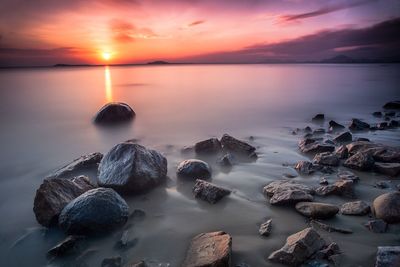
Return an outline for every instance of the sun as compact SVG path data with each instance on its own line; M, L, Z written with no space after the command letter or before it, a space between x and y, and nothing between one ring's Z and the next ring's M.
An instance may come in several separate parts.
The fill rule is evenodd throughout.
M102 52L102 57L105 61L109 61L111 58L111 53L109 52Z

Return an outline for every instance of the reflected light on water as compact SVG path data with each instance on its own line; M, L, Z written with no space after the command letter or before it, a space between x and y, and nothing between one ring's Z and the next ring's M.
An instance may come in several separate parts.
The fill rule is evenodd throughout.
M109 66L105 66L105 92L106 102L112 102L113 99L112 94L112 84L110 71Z

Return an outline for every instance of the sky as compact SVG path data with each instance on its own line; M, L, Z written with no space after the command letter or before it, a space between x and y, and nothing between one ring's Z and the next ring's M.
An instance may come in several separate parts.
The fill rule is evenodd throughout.
M400 59L400 0L394 0L259 0L68 0L0 0L0 66L46 66L60 63L69 64L113 64L144 63L157 60L184 63L250 63L271 62L279 60L288 61L320 60L339 55L345 55L357 58L371 58Z

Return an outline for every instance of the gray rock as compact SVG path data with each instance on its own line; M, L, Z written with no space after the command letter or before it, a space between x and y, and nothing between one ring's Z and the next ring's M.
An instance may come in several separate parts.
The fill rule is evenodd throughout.
M388 128L388 123L386 122L381 122L377 124L376 127L377 130L384 130Z
M278 205L295 204L302 201L312 201L313 199L311 194L313 191L308 187L304 185L295 183L292 181L283 180L281 181L275 181L270 183L264 187L263 191L266 196L270 197L270 203L274 205Z
M348 154L348 150L346 146L344 145L342 145L335 149L334 154L340 158L341 159L345 159L347 158L349 153Z
M199 154L217 154L221 152L222 150L222 146L220 142L217 138L213 138L209 139L196 143L194 147L196 153Z
M65 206L59 217L59 225L62 230L69 234L85 235L94 234L100 234L109 231L125 224L128 218L129 210L127 203L112 189L108 188L97 188L88 191L78 197Z
M400 122L396 120L391 120L389 123L388 127L391 128L396 128L400 126Z
M358 119L352 119L351 123L349 127L350 130L355 131L360 131L367 130L371 127L370 126L369 124L362 121Z
M326 144L322 144L317 141L313 139L305 139L305 140L300 142L299 145L300 151L304 153L316 153L329 152L333 152L335 149L336 148L332 145Z
M374 166L374 160L372 156L366 153L358 152L352 156L347 159L343 164L343 166L353 169L362 171L366 171L371 170Z
M321 114L317 114L311 119L314 121L320 121L325 119L325 118L324 114L319 113Z
M382 112L374 112L371 114L375 117L382 117L383 116Z
M321 196L334 195L344 196L347 197L352 198L355 196L354 189L354 182L350 180L340 180L335 182L335 183L331 185L327 185L318 187L315 191L316 194Z
M346 127L332 120L330 121L329 122L329 127L333 129L331 130L340 130L345 128Z
M330 257L334 255L341 254L341 251L337 243L333 242L326 247L317 252L314 257L317 259L326 259L330 260Z
M259 229L259 234L263 236L269 236L271 232L272 228L272 219L267 220L266 222L262 223Z
M182 267L231 267L231 255L232 239L230 235L224 232L220 231L218 232L203 233L194 237L191 242L182 265Z
M194 196L208 202L212 204L214 204L220 200L224 197L230 194L231 192L230 190L223 188L211 183L198 179L197 179L193 189Z
M314 202L298 202L295 207L298 212L305 216L310 218L321 219L326 219L330 218L334 216L338 213L339 209L337 206L331 204Z
M307 133L311 133L312 131L311 127L307 126L304 128L304 132Z
M400 163L391 163L375 162L374 167L376 171L382 174L383 174L394 177L399 175L400 173Z
M58 222L58 217L62 210L67 204L80 195L89 190L96 187L92 184L91 184L88 177L84 176L80 176L70 179L55 178L51 179L45 179L36 192L33 210L37 220L42 225L48 227Z
M344 203L341 207L340 212L345 215L353 215L360 216L368 214L370 211L370 207L366 202L362 201L352 201L354 202L350 202Z
M293 266L297 266L304 262L308 259L314 254L326 245L325 241L314 229L310 228L305 229L292 235L287 238L286 243L282 248L278 250L273 252L268 258L270 261L284 264Z
M98 184L103 187L108 187L112 188L118 192L126 194L137 194L145 192L157 186L165 181L167 172L167 159L157 151L148 149L143 146L129 142L124 142L115 146L104 156L99 165Z
M378 248L376 260L375 267L396 267L400 266L400 246L379 246Z
M328 185L329 184L328 180L324 177L321 177L319 181L319 184L324 185Z
M340 162L340 158L334 153L328 152L322 152L324 153L320 153L316 154L313 160L313 163L321 165L334 166L338 166Z
M352 135L351 133L347 131L348 132L344 132L335 137L333 140L338 143L351 142L352 140Z
M337 174L337 176L339 179L340 180L349 180L353 182L354 183L358 182L361 179L353 173L349 171L341 171L341 172Z
M383 108L388 109L400 109L400 101L390 101L392 102L387 102L383 107Z
M237 139L225 133L221 139L221 143L224 150L231 152L235 154L243 155L251 158L258 157L255 153L256 148L253 146L243 141Z
M182 161L178 166L177 169L177 176L183 178L194 179L207 179L211 177L211 169L207 163L203 161L195 159L190 159Z
M73 252L77 249L77 245L79 241L83 240L85 238L82 236L69 236L48 251L46 256L55 257L60 257Z
M375 220L370 220L366 223L364 224L371 232L378 233L385 233L387 230L387 223L381 219L373 219Z
M376 198L373 202L372 207L372 211L375 217L379 219L383 219L385 222L390 223L399 223L400 221L400 192L390 192L381 195Z
M313 220L311 220L310 223L312 227L317 227L322 229L328 232L336 232L346 234L350 234L354 232L350 229L342 228L333 226L323 223L319 221Z
M95 123L100 124L109 124L125 122L132 120L135 116L135 112L133 110L128 104L123 103L113 102L114 103L109 103L102 107L95 116L94 121Z
M217 163L222 167L232 167L235 163L235 157L230 153L228 153L222 156L222 157L218 159Z
M300 161L298 162L297 162L294 168L301 174L309 175L315 171L315 169L312 163L308 161Z
M103 259L102 264L101 262L101 267L122 267L122 258L119 256L114 256L116 257L107 258Z
M127 267L145 267L149 266L144 262L146 261L140 261L138 262L130 263L124 266Z
M321 128L317 128L319 129L315 129L313 132L314 135L321 135L326 133L325 129Z

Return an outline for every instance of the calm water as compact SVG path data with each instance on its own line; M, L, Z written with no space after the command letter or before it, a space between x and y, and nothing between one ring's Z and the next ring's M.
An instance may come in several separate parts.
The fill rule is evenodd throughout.
M233 236L233 263L245 262L252 266L274 266L264 258L283 245L287 236L306 227L308 221L289 207L271 207L262 194L262 187L270 181L282 178L285 173L297 173L285 165L307 158L296 150L299 137L289 134L293 128L309 126L316 127L309 120L315 113L322 112L329 118L345 124L354 116L372 122L377 121L369 114L379 110L383 103L400 98L400 65L196 65L182 66L105 67L0 70L0 215L0 266L77 266L67 260L48 262L45 256L47 250L63 238L63 234L56 230L45 231L37 224L32 210L35 191L48 173L83 154L97 151L105 153L116 143L135 137L143 145L160 150L168 159L170 181L166 186L157 188L148 194L126 199L131 209L143 209L147 215L143 221L131 221L130 239L136 239L136 246L122 252L113 247L120 236L120 230L101 238L87 240L85 249L92 251L82 258L88 266L99 266L102 258L120 255L127 261L146 259L158 266L178 266L182 260L191 237L203 231L224 230ZM213 206L194 199L190 191L192 184L177 181L175 171L177 164L186 158L179 153L182 147L210 137L220 137L225 132L242 139L255 138L251 143L258 147L259 159L254 163L239 164L229 173L214 171L212 182L234 189L235 193ZM399 245L399 226L391 226L386 234L372 234L361 225L369 218L338 215L328 223L353 229L353 235L320 232L330 240L337 242L344 252L343 260L344 266L373 266L377 245ZM97 128L90 121L100 107L110 101L122 101L130 104L138 115L133 124L115 129ZM373 198L386 191L372 187L376 181L388 179L380 175L360 173L361 181L355 188L359 198L371 202ZM398 129L359 135L387 144L400 145L400 137ZM273 234L265 239L258 235L258 226L268 218L273 218ZM318 185L319 175L294 178L310 185ZM330 197L316 200L340 204L347 200L337 197Z

